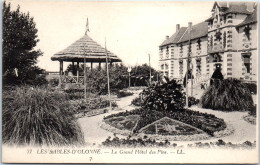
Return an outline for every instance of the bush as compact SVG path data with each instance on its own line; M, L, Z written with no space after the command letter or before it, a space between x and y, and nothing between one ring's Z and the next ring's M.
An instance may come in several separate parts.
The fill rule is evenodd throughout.
M250 92L250 93L255 94L257 94L257 85L254 83L244 83L244 84L246 87Z
M143 105L143 101L140 96L135 98L134 98L131 103L133 105L138 106L142 106Z
M201 99L202 106L203 108L207 108L215 110L232 111L248 111L253 105L253 100L250 92L247 88L241 81L234 79L226 79L222 81L220 81L212 84L203 95Z
M77 123L73 114L73 110L68 101L68 97L64 93L58 92L52 92L38 87L34 88L26 86L21 87L17 87L12 90L7 90L3 91L2 122L2 137L3 143L21 145L29 144L30 145L74 145L83 144L84 140L83 135L80 128Z
M143 106L144 104L144 102L141 96L137 97L136 98L132 100L131 104L137 106ZM200 100L193 97L189 97L188 104L189 107L193 105L197 105L198 104Z
M141 94L143 99L143 103L144 103L142 107L149 110L166 111L174 111L183 109L185 105L185 94L184 96L182 85L178 84L175 80L172 80L168 82L161 85L160 84L156 84L151 86L146 89L145 88Z
M133 93L131 92L129 92L121 90L122 91L118 91L117 93L117 97L120 98L133 95Z
M59 78L54 78L56 77L52 78L51 78L48 83L49 83L50 86L55 87L59 85Z
M74 113L77 113L89 111L97 109L101 109L104 108L109 107L109 100L108 100L101 98L93 98L91 99L86 99L88 100L83 99L77 100L71 100L70 102L73 107L74 107L73 110L74 108ZM112 107L117 107L117 106L116 102L112 102Z
M256 105L252 106L249 110L249 115L256 116L256 114L257 106Z
M200 100L193 97L188 97L188 106L191 107L193 105L197 105L198 104Z

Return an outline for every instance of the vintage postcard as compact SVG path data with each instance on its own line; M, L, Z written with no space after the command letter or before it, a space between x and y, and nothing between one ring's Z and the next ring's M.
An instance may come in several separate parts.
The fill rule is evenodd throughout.
M4 0L2 4L2 140L2 163L208 163L259 163L258 82L258 54L259 2L209 1L89 1L63 0L59 1L45 0Z

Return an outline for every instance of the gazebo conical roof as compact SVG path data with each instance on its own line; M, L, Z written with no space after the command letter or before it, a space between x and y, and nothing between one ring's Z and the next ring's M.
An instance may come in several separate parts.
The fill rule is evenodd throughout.
M54 60L63 61L77 61L82 62L84 59L85 57L87 63L88 62L106 62L106 49L101 46L86 34L85 35L63 50L55 54L51 57L51 60L56 61ZM116 55L111 52L107 50L107 52L109 59L110 62L121 62L121 61Z

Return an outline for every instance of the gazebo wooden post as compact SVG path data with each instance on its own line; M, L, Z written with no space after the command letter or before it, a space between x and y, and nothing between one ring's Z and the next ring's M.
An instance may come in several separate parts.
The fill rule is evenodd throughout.
M84 57L84 98L86 99L87 98L86 89L86 60Z
M93 62L91 62L91 72L93 68Z
M62 79L63 71L63 61L61 59L60 64L60 71L59 75L60 73L59 85L63 84L62 83Z
M72 61L72 73L74 76L75 72L75 68L74 61Z
M101 62L99 62L99 70L101 70Z
M79 81L79 61L77 61L77 84Z

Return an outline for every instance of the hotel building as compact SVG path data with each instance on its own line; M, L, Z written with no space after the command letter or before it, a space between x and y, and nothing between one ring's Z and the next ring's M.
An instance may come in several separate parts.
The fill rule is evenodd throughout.
M172 79L182 80L186 74L187 66L187 59L189 51L189 44L190 46L190 67L192 70L192 74L194 77L194 81L199 82L209 80L216 68L220 68L224 78L235 78L247 81L256 81L257 77L257 46L258 38L257 15L257 4L254 2L215 2L211 11L212 13L211 17L204 21L195 25L191 26L191 32L188 27L180 27L179 23L176 26L176 32L171 36L166 36L165 40L159 47L159 66L162 74Z

